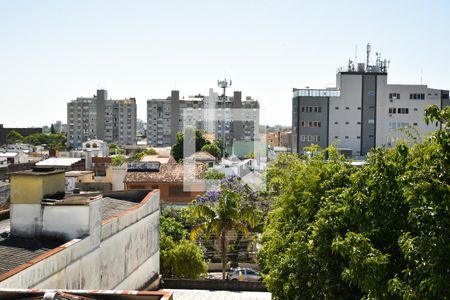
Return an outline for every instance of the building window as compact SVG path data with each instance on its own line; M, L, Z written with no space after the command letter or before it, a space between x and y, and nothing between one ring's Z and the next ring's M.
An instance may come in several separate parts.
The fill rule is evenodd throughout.
M344 123L348 125L350 123L348 121Z
M425 100L425 94L423 93L413 93L411 94L410 95L410 99L413 100L413 99L416 100Z
M389 95L389 99L392 99L390 100L395 99L400 99L400 94L398 93L390 93Z
M349 110L351 108L347 107L346 106L346 110Z
M335 107L335 110L338 110L339 108L340 107Z
M333 123L337 125L338 124L339 124L337 120L336 122Z
M350 136L345 136L345 139L348 139L349 137Z

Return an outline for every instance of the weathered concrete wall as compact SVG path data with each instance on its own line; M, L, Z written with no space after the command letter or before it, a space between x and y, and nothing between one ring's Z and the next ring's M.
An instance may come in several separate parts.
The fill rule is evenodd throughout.
M146 199L135 207L105 221L101 224L91 224L97 217L90 215L90 235L82 240L74 240L62 246L52 250L27 263L27 267L21 270L0 282L0 288L34 288L61 289L129 289L137 290L147 285L149 280L155 277L159 272L159 191L153 191Z
M111 183L91 182L76 182L75 185L76 188L78 188L83 191L96 191L107 192L111 191L112 187Z
M108 180L108 182L111 182L112 186L112 191L124 190L125 189L123 181L127 172L127 164L123 164L122 166L111 166L106 169L106 176Z
M56 205L58 206L44 206L43 215L43 219L42 236L52 237L53 238L57 237L63 240L69 240L82 237L89 234L89 212L90 208L88 205L66 206ZM96 205L96 209L100 210L100 205Z
M34 237L39 236L41 231L42 225L42 210L40 204L10 204L11 228L11 234L24 237Z

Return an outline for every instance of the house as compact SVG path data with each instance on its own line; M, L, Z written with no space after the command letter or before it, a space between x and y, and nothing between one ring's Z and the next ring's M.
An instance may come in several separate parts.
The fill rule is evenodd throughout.
M33 289L35 291L43 289L90 290L142 290L159 283L159 190L122 191L96 195L92 194L65 196L64 171L42 167L11 174L10 233L0 235L0 289ZM7 299L3 290L0 293L1 299Z
M112 158L110 157L92 157L92 165L91 169L95 172L95 176L106 176L106 172L107 168L111 165L112 161Z
M12 164L27 163L28 161L28 157L23 151L19 151L15 152L9 151L11 152L0 152L0 161L3 157L3 159L6 159L8 164Z
M98 157L105 157L109 155L109 151L108 144L105 142L101 140L96 139L92 139L82 143L82 151L87 152L93 152Z
M170 164L176 163L175 159L170 155L164 156L166 155L162 155L156 154L158 155L148 155L144 156L141 160L141 162L154 162L156 161L160 163L161 164L165 164L172 163Z
M85 169L85 160L81 158L64 158L60 157L56 158L52 157L37 163L36 162L36 166L45 167L52 167L56 169L68 171L84 171Z
M95 180L94 172L92 171L67 171L69 172L65 172L65 192L73 192L76 187L76 183L85 183L94 182Z
M8 165L8 161L6 157L0 157L0 168L5 167L9 166Z
M155 189L160 189L160 199L162 203L167 203L188 204L199 195L203 192L202 187L202 183L198 183L198 186L193 187L191 191L185 191L184 180L184 165L175 163L169 164L161 164L158 162L140 162L138 163L129 163L127 172L125 176L124 182L126 190ZM200 180L204 179L205 167L201 164L196 164L194 172L195 179Z
M215 165L216 159L214 156L209 153L205 151L198 151L187 158L193 160L197 163L201 163L207 166L208 167L212 167Z

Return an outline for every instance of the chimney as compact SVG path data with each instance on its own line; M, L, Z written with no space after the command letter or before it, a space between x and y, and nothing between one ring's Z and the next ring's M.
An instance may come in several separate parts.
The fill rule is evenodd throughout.
M40 236L42 224L42 215L41 202L44 198L51 197L63 197L65 188L64 171L41 167L10 174L11 186L11 202L10 206L11 226L11 234L24 237L36 237Z

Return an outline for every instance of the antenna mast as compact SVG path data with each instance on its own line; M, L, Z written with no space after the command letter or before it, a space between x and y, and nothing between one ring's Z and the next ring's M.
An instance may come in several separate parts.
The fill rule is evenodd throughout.
M223 147L223 151L222 155L224 159L225 158L226 142L226 132L225 128L226 120L225 110L226 106L226 89L232 85L232 81L230 79L229 83L226 79L222 80L223 81L218 80L218 86L223 89L222 100L223 101L222 112L223 119L222 124L222 129Z
M371 47L370 43L368 43L366 48L367 54L366 69L367 70L369 70L370 55L371 51Z

